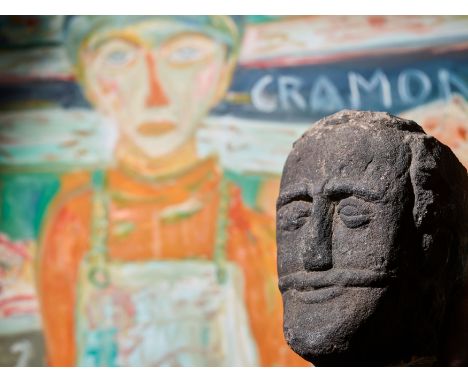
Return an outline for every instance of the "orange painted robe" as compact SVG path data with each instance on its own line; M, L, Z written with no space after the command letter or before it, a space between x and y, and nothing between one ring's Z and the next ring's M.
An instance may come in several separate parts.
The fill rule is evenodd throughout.
M118 169L107 170L106 192L110 195L108 238L107 242L108 258L128 262L145 260L210 259L214 249L220 199L220 184L223 176L213 158L203 161L183 173L163 179L148 179L135 176ZM48 362L52 366L75 366L77 355L75 332L75 322L79 268L84 255L90 250L93 190L89 173L81 172L64 176L61 192L52 204L45 221L41 241L38 282ZM233 184L228 184L227 235L225 246L228 260L237 264L243 272L245 281L245 300L252 332L258 349L260 365L304 366L308 364L290 350L282 335L282 308L281 297L277 287L274 222L268 217L250 210L243 205L240 192ZM194 203L199 207L179 216L161 213L172 207Z

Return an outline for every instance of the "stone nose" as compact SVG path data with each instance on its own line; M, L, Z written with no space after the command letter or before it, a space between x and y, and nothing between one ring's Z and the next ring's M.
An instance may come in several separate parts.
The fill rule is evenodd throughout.
M333 212L333 204L328 202L325 198L319 197L315 197L313 203L311 216L307 227L308 231L303 239L307 242L302 247L304 250L302 255L304 267L306 271L322 271L332 268L332 250L331 246L332 240Z

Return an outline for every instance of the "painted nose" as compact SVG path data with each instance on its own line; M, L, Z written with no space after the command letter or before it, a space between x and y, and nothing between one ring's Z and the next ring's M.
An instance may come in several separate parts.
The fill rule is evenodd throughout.
M160 82L157 74L156 69L155 61L152 54L148 53L146 56L147 66L149 77L149 93L146 100L146 106L151 107L168 105L169 101L165 94Z
M333 218L333 205L322 198L318 197L314 199L312 210L311 219L309 222L309 234L304 238L308 245L304 245L303 261L304 267L306 271L321 271L329 269L333 267L332 260L331 241Z

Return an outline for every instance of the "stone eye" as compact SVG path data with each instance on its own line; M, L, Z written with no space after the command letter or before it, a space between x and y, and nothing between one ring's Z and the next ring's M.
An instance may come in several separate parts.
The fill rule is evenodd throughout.
M341 200L337 207L337 211L340 218L343 223L349 228L355 228L368 224L372 217L372 211L368 203L360 199L353 197L348 197L348 198Z
M287 231L294 231L302 227L309 219L311 214L312 204L312 199L308 200L294 200L279 209L277 218L278 222L278 228Z

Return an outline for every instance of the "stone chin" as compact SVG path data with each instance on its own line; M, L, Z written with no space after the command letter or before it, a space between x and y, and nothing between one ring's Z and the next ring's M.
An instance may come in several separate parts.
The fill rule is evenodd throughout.
M386 318L376 310L376 306L381 306L381 300L385 298L387 288L361 287L349 287L343 289L340 294L325 301L308 303L304 301L296 290L289 290L283 293L284 309L284 325L283 329L285 338L289 346L302 357L315 365L321 365L332 364L338 361L342 364L353 362L360 356L361 351L355 347L355 343L361 343L363 334L368 326L378 326L377 322ZM376 345L379 345L379 334L377 331L373 338ZM369 343L369 347L373 347L373 343Z

